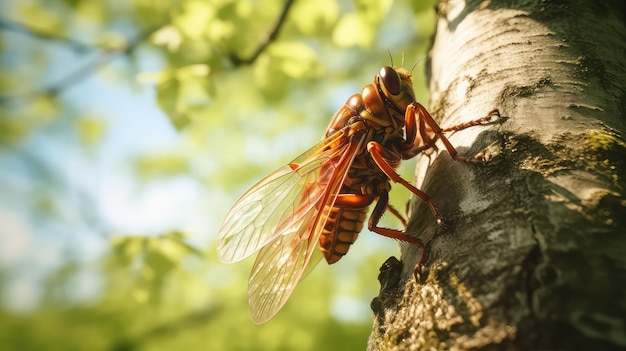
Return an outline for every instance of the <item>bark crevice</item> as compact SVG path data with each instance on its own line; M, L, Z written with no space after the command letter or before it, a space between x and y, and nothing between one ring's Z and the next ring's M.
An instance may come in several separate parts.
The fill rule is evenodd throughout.
M450 135L449 140L464 155L484 154L492 162L485 167L474 167L452 161L444 149L417 160L416 185L430 196L446 217L447 229L438 228L423 204L413 199L407 231L429 245L430 253L422 278L417 282L410 276L421 253L409 245L402 245L402 297L386 310L384 328L374 327L368 350L437 350L626 349L626 294L621 286L626 282L626 196L626 143L623 137L626 115L626 61L623 56L626 45L625 4L615 2L596 4L592 0L532 1L479 1L447 0L439 3L437 28L427 66L431 92L430 111L443 127L474 119L495 107L508 119L502 126L475 127Z

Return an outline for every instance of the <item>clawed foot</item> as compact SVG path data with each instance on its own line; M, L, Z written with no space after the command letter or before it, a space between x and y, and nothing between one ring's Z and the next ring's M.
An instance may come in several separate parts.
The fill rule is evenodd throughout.
M497 140L479 152L474 158L480 163L484 165L491 164L496 164L500 162L502 158L503 153L502 140Z
M413 272L413 275L417 282L420 278L423 272L423 268L428 259L428 250L427 252L425 245L422 249L422 255Z

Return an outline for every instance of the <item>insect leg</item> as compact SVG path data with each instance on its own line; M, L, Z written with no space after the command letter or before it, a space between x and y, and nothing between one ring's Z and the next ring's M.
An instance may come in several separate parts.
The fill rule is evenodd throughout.
M388 191L382 191L374 208L368 222L368 229L373 232L383 236L407 242L411 243L417 246L422 250L423 254L418 265L418 271L423 266L427 259L427 250L425 245L418 239L408 235L403 231L382 227L378 227L378 224L388 206Z
M417 128L415 115L414 113L410 113L408 107L405 114L405 135L404 148L408 150L414 147L417 136ZM421 127L420 130L421 133Z
M437 149L435 142L438 136L431 137L432 132L431 128L427 127L423 118L416 118L420 115L416 115L415 110L410 104L405 113L405 140L401 145L401 150L400 150L402 159L410 159L427 149ZM419 130L419 136L416 134ZM422 146L416 147L416 144Z
M387 210L392 213L395 217L399 219L405 228L407 227L407 221L401 213L395 208L390 204L387 204Z
M442 129L443 132L456 131L462 130L470 127L479 125L492 123L501 120L500 113L498 109L492 109L486 116L467 122L459 124L449 127Z
M362 208L368 206L373 202L373 198L367 195L351 194L339 194L336 199L334 206L342 208ZM407 225L407 221L398 210L388 203L387 206L387 210L400 220L404 227L408 226Z
M422 120L429 126L433 133L439 137L448 151L451 157L455 160L460 162L471 163L483 163L479 160L470 158L458 155L458 152L443 133L444 131L433 118L423 105L416 102L410 105L407 109L407 114L409 110L413 113L416 113L418 120Z
M371 141L367 145L367 149L371 156L378 166L385 174L388 178L394 182L399 183L406 187L410 191L425 202L429 207L436 219L438 224L442 223L438 210L428 195L415 187L402 178L383 156L383 148L379 143Z

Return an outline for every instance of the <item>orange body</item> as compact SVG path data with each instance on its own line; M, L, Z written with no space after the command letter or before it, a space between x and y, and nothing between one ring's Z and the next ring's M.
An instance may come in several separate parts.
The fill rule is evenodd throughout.
M330 264L337 262L342 256L346 254L351 244L355 242L359 234L362 229L367 215L368 207L364 207L359 209L350 209L333 207L319 240L321 250L327 262Z
M363 146L372 141L379 143L387 152L387 157L393 161L390 165L394 168L398 167L405 151L414 145L407 145L404 138L405 114L407 106L415 101L410 74L403 69L384 67L371 84L366 85L360 93L352 95L333 117L324 136L326 138L357 120L363 120L365 125ZM391 187L389 178L378 166L364 147L356 156L341 187L340 193L346 201L333 208L319 240L322 253L329 264L337 262L348 250L350 246L357 238L363 227L370 204L383 191L387 192ZM385 84L385 80L400 83L388 88Z
M237 262L257 252L248 283L248 298L252 320L256 323L264 323L274 316L286 302L299 281L324 257L329 264L335 263L345 255L363 227L371 203L376 203L367 223L369 231L388 237L417 245L424 252L418 264L418 270L426 261L426 247L421 241L401 230L379 227L378 223L387 210L402 219L398 212L389 205L389 193L391 182L400 183L429 206L437 222L442 223L439 214L429 196L399 176L396 170L402 160L409 159L434 146L439 139L453 158L461 162L480 162L459 155L443 133L482 124L499 115L497 110L493 110L485 117L445 129L440 128L424 107L415 101L410 72L402 68L386 66L375 77L373 83L366 85L361 92L350 97L342 108L332 118L322 141L285 166L278 169L255 185L238 200L228 213L218 233L217 250L219 259L226 263Z

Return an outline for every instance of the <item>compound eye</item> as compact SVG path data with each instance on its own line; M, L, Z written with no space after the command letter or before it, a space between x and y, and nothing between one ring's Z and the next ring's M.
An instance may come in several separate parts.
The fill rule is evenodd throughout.
M379 75L382 81L388 92L395 96L396 95L400 94L401 90L401 82L400 77L396 70L389 66L384 66L380 71Z

